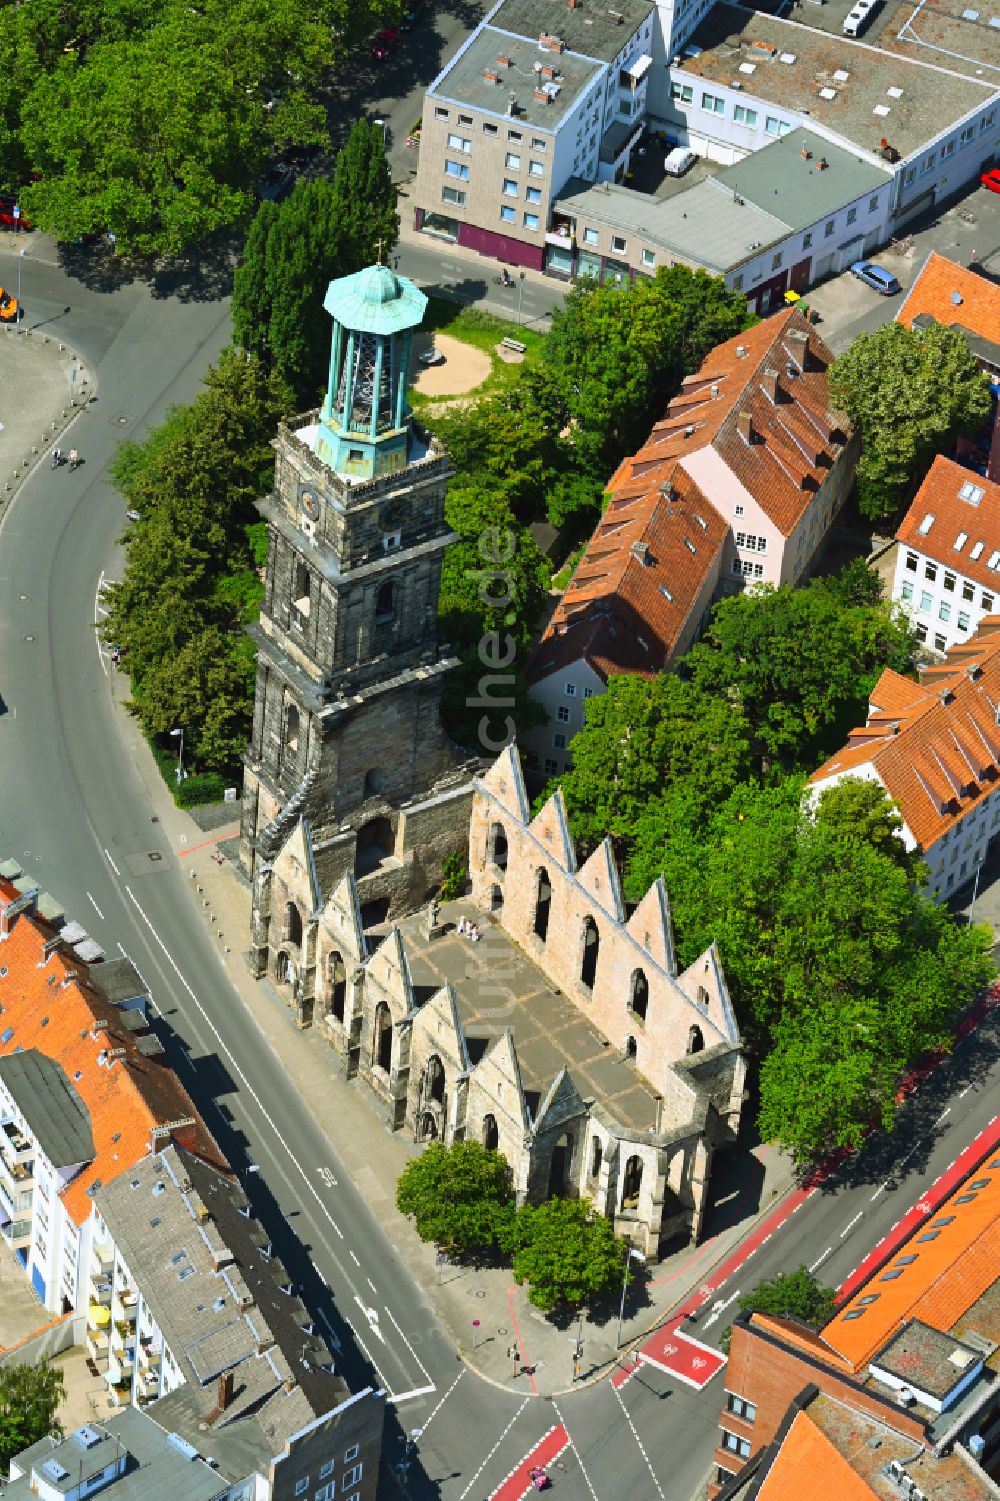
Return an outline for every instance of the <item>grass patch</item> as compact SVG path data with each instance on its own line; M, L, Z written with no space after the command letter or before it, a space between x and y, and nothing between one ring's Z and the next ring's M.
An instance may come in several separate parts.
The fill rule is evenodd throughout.
M586 546L586 541L572 552L557 572L553 574L551 582L552 588L559 590L565 590L579 561L582 556Z
M492 369L485 380L466 396L456 394L433 397L411 390L407 395L414 411L429 416L438 408L457 401L472 401L488 396L516 383L523 364L503 362L496 354L496 345L505 337L516 339L526 346L526 362L539 357L547 335L476 308L466 307L442 297L430 296L420 331L427 333L441 333L474 347L489 357Z

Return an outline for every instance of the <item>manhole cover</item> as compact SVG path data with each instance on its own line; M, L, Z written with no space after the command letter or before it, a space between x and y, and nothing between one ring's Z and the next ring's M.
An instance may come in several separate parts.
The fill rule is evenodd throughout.
M485 1290L477 1290L475 1294L477 1299L485 1299L487 1295Z
M119 425L124 426L129 424L132 420L130 417L124 414L117 414L113 420L113 425Z
M35 639L35 635L29 634L22 637L24 643L34 643Z
M29 597L28 593L22 592L18 596L20 601L27 601Z
M148 857L152 862L159 862L162 858L162 854L157 851L149 852Z

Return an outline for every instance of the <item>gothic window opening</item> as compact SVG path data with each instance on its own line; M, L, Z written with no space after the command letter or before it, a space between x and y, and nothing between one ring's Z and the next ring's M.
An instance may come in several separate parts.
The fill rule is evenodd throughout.
M496 1119L493 1114L489 1113L483 1119L483 1145L487 1151L496 1151L499 1146L499 1134Z
M699 985L697 989L696 999L696 1003L700 1009L707 1010L709 1003L709 995L704 986Z
M595 920L589 916L584 919L583 930L583 948L580 977L582 986L589 990L593 990L596 974L600 945L600 936Z
M704 1037L701 1027L693 1024L689 1031L687 1054L693 1054L699 1052L705 1048Z
M384 786L384 777L382 771L378 769L371 769L365 774L363 796L365 800L381 794Z
M392 622L395 616L395 582L389 579L380 586L376 595L374 619L376 626L382 626Z
M298 752L299 746L300 724L300 716L298 708L293 704L288 704L285 713L285 727L284 742L286 750L293 754Z
M327 963L330 1014L340 1023L344 1023L346 1000L346 969L340 951L334 951L329 955Z
M538 872L536 878L536 891L533 930L535 934L543 943L546 939L551 906L552 890L550 881L546 870L542 867Z
M644 1022L647 1015L649 992L648 982L642 969L637 969L632 973L630 991L629 1008L636 1018Z
M642 1182L643 1170L642 1162L639 1156L635 1155L628 1159L624 1172L622 1194L622 1211L638 1210Z
M443 1106L445 1091L445 1073L443 1065L439 1056L435 1054L429 1058L426 1068L424 1083L424 1097L427 1102L433 1102Z
M502 823L494 822L490 828L487 843L487 861L496 866L502 871L506 871L508 856L508 843L506 833Z
M548 1190L548 1198L563 1196L566 1192L572 1145L569 1133L563 1133L556 1142L551 1159Z
M493 884L491 888L490 901L490 912L497 913L502 911L504 903L504 897L502 888L497 884Z
M283 929L283 936L284 940L296 946L301 946L303 933L302 918L297 905L290 901L286 903Z
M357 835L355 869L356 874L359 878L376 870L393 854L395 839L391 822L387 817L378 817L370 820L362 826Z
M599 1138L594 1138L592 1145L592 1154L590 1168L590 1178L596 1178L599 1176L603 1160L603 1151L602 1144Z
M373 1066L388 1074L392 1072L393 1032L391 1016L386 1002L380 1002L376 1008L373 1032L373 1051L372 1058Z
M434 1115L430 1112L425 1112L420 1119L418 1130L418 1139L422 1141L434 1141L438 1135L438 1129Z
M311 608L311 582L308 567L302 560L296 560L294 569L293 590L293 601L295 613L295 621L301 628L309 617Z

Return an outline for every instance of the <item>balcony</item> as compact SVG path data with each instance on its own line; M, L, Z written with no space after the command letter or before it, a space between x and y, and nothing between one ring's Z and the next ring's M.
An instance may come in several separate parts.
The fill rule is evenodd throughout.
M154 1400L159 1396L160 1387L159 1367L154 1370L144 1371L140 1370L136 1380L136 1393L138 1400L142 1403Z
M89 1291L91 1303L110 1309L112 1298L113 1285L110 1277L92 1277Z
M95 1275L110 1275L114 1265L114 1249L112 1244L96 1244L92 1247L91 1256Z
M0 1127L0 1154L10 1163L21 1164L33 1159L34 1155L34 1146L11 1121Z
M109 1338L107 1332L103 1330L88 1330L86 1338L86 1347L88 1355L102 1371L106 1371L108 1367L109 1351Z
M31 1218L25 1219L13 1219L0 1226L0 1230L6 1243L14 1249L23 1248L31 1244L32 1224Z

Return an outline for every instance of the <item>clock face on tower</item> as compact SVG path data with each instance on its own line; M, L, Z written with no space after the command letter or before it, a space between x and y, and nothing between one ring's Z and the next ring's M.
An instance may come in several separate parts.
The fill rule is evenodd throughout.
M406 515L407 509L404 501L398 500L385 506L379 515L379 522L380 530L384 533L393 533L399 530Z
M320 513L320 502L319 495L315 488L307 484L300 484L298 488L298 498L300 507L303 513L312 521L318 520Z

